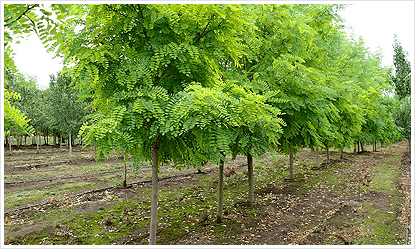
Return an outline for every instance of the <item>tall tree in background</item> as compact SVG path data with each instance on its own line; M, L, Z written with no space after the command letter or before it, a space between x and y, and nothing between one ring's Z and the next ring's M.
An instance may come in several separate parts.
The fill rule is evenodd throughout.
M393 45L394 53L393 57L393 61L395 72L396 73L392 76L392 80L395 86L395 93L400 100L405 97L410 96L411 90L411 66L409 60L407 59L408 55L406 51L404 51L401 44L398 39L397 35L395 35L395 41Z
M48 111L53 128L57 129L67 134L69 138L69 155L72 156L72 136L77 134L81 125L83 117L87 115L84 109L86 105L84 101L80 101L78 92L71 84L71 78L66 74L58 74L58 76L51 75L49 88L51 89L47 97L47 101L50 106L50 110Z
M398 39L397 35L395 35L395 41L393 45L394 51L393 62L394 64L395 74L391 76L393 82L395 86L395 93L399 100L398 106L395 113L395 123L400 129L401 134L407 138L409 143L409 149L410 151L411 135L411 66L409 61L407 52L403 50L402 46Z

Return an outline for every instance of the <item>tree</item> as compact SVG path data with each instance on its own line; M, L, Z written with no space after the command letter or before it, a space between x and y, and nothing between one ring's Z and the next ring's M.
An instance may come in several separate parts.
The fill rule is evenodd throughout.
M198 94L216 86L216 96L228 96L219 93L225 89L226 83L221 77L224 66L218 62L231 58L237 66L242 50L237 33L252 25L243 18L244 9L239 5L87 5L88 14L82 30L65 39L65 48L59 45L59 51L65 55L66 61L76 63L71 71L78 87L85 95L93 99L92 108L96 110L89 122L80 129L87 144L95 144L103 155L125 144L124 149L135 160L144 159L153 161L152 170L152 214L150 228L150 244L156 244L157 198L158 163L173 160L177 166L185 164L194 165L204 155L191 143L194 133L190 131L198 126L205 127L204 134L212 137L212 131L194 116L188 116L176 123L177 114L171 110L196 89ZM213 116L208 119L225 120L230 118L216 111ZM217 130L218 142L226 142L223 129ZM220 108L222 99L218 99L211 104ZM204 102L194 102L201 108ZM231 126L238 126L237 121Z
M399 99L403 98L410 95L411 91L411 66L409 60L407 59L408 55L406 51L404 51L401 44L398 39L398 35L395 35L395 40L393 45L394 53L393 57L393 61L395 72L395 74L391 77L393 82L395 86L395 92Z
M407 138L409 142L409 147L410 149L411 131L411 96L410 98L411 90L411 66L409 60L407 59L408 55L406 51L404 51L401 44L398 39L397 35L395 35L395 41L393 45L394 51L393 62L394 64L395 74L390 76L395 86L395 93L399 100L399 106L396 110L395 114L396 124L401 129L401 134Z
M69 155L72 156L72 136L78 134L79 128L81 127L83 119L87 114L85 108L87 104L85 101L79 100L79 93L71 84L72 80L69 76L69 74L64 74L58 73L57 77L51 74L49 86L49 93L45 102L49 103L50 108L48 111L51 127L67 134L69 138Z

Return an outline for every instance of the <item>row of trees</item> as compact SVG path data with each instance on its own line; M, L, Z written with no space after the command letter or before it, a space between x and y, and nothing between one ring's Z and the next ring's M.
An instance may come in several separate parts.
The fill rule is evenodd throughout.
M338 12L340 5L147 5L124 4L120 5L51 5L57 21L47 18L37 20L49 24L40 36L49 49L64 57L73 81L82 98L91 100L91 114L79 130L86 144L96 146L102 155L107 155L115 150L136 160L149 160L153 162L152 214L150 228L150 244L156 243L158 169L160 162L173 162L176 167L199 167L210 161L219 164L218 209L217 222L221 222L223 205L223 168L225 156L242 154L247 157L249 182L248 203L253 204L253 157L276 150L290 155L290 179L294 178L293 156L301 148L308 147L317 152L322 147L343 149L360 143L385 142L401 138L400 128L394 124L398 119L392 114L397 107L392 88L411 79L407 72L402 82L397 69L395 77L400 77L392 86L391 70L380 66L380 55L370 53L362 41L349 38L341 28ZM27 8L13 14L22 21L32 9L40 6L23 5ZM43 16L50 16L50 12L43 10ZM399 110L406 106L401 104Z
M6 124L4 128L9 138L6 137L6 144L11 147L10 136L15 137L19 144L24 139L26 145L26 138L32 135L32 144L36 144L39 150L40 138L43 135L46 139L53 134L53 146L57 145L57 137L59 137L59 143L61 147L64 135L68 138L71 156L73 140L72 134L77 135L80 127L87 113L85 109L86 105L86 101L80 101L78 92L72 87L70 76L58 74L50 76L49 87L45 90L40 90L36 84L38 79L28 76L24 76L16 70L9 69L5 71L5 78L7 82L4 87L8 91L18 93L19 97L9 101L11 105L16 108L30 120L30 133L11 124ZM49 141L45 139L46 144Z

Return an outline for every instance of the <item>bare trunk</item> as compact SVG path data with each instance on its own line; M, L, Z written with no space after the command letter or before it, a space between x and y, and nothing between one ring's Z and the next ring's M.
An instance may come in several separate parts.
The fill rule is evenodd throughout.
M26 147L27 143L27 136L24 136L24 144Z
M126 187L127 186L126 181L126 156L124 151L124 176L123 187Z
M9 137L8 141L9 151L10 155L12 153L11 144L11 131L9 131Z
M253 160L251 155L249 154L247 155L248 171L248 181L249 185L248 194L248 203L251 208L253 205L254 184L253 169Z
M53 130L53 146L56 146L56 130Z
M343 154L344 156L344 150L343 152L344 148L341 148L340 151L340 159L344 159Z
M357 141L357 151L359 154L360 150L360 143L361 142Z
M319 147L316 147L316 168L319 169L320 169L320 160L319 151Z
M158 149L160 141L160 136L158 140L153 146L152 153L152 199L151 212L150 233L150 245L155 245L156 243L157 220L157 209L158 205L157 201L158 197Z
M72 142L71 131L69 131L69 139L68 139L70 151L69 149L70 153L69 151L69 156L72 157L72 144L71 140Z
M291 147L290 152L289 162L290 166L290 180L292 181L294 178L294 167L293 163L294 159L293 156L294 158L294 152L293 147Z
M364 152L364 142L361 142L361 152Z
M217 218L217 223L221 223L222 222L223 204L223 178L224 164L224 160L222 159L220 160L219 169L219 182L218 186L219 190L218 195L218 201Z
M326 146L326 150L327 164L331 163L330 162L329 152L329 148L330 147Z
M36 140L37 152L38 153L39 153L39 149L40 135L38 135Z
M373 140L372 147L372 151L375 152L376 151L375 146L375 140Z
M62 132L61 130L60 132L60 149L62 149L63 138L61 137L63 137Z

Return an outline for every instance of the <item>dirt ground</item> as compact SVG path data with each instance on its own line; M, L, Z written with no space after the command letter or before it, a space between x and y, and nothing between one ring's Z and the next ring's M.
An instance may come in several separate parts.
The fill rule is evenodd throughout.
M345 159L339 159L339 152L331 151L332 160L337 166L333 169L330 164L322 164L322 168L311 173L299 170L294 181L285 181L281 184L270 184L256 189L254 207L256 211L253 220L243 212L232 210L223 214L227 229L235 232L231 244L268 245L320 245L325 244L338 245L353 244L362 239L377 236L365 233L361 227L362 221L368 218L368 212L364 207L368 206L386 214L393 213L394 217L400 224L394 228L397 244L411 243L405 239L404 232L410 216L409 202L411 185L410 158L405 143L399 143L388 149L384 148L377 152L366 152L355 155L351 152L345 154ZM50 226L50 221L97 211L107 208L119 200L149 198L139 189L150 186L150 179L143 177L129 178L129 187L125 188L102 180L102 175L121 174L122 169L104 169L98 172L80 169L89 167L96 162L91 159L91 151L75 150L73 158L66 158L65 150L48 148L43 159L36 158L36 153L31 150L19 150L11 156L5 156L4 165L5 180L14 175L13 181L3 186L5 196L34 189L53 188L64 183L85 181L94 183L91 187L77 189L59 196L49 196L43 199L25 202L5 208L4 228L5 244L20 244L15 235L30 235L42 230L68 235L71 231L65 230L64 226ZM203 168L206 174L198 174L195 169L177 171L165 166L161 168L160 189L175 189L197 183L204 177L217 177L217 165L209 164ZM392 208L391 203L397 196L384 192L370 190L370 184L378 166L385 163L389 157L389 163L403 166L393 169L398 171L394 183L402 200ZM169 244L191 244L210 245L218 243L209 227L215 225L208 219L206 229L190 231L180 238L169 242ZM73 173L69 175L65 173L56 177L34 178L29 174L58 170L64 165L78 166L80 174ZM236 172L246 171L246 159L239 155L235 161L229 160L225 164ZM314 154L308 149L303 149L296 157L296 164L314 161ZM143 243L131 235L113 242L116 244L138 244ZM57 209L64 209L71 207L78 207L75 211L48 218L47 214ZM334 173L327 178L318 178L329 168ZM114 156L107 163L112 164L120 164L121 160ZM150 168L142 167L140 175L144 176L150 172ZM271 160L271 156L265 154L262 158L264 164ZM72 238L67 241L68 244L77 244L77 240ZM48 163L52 159L58 163ZM235 203L242 206L247 203ZM336 185L336 180L343 182ZM282 164L287 160L283 157ZM131 172L134 167L128 167Z

